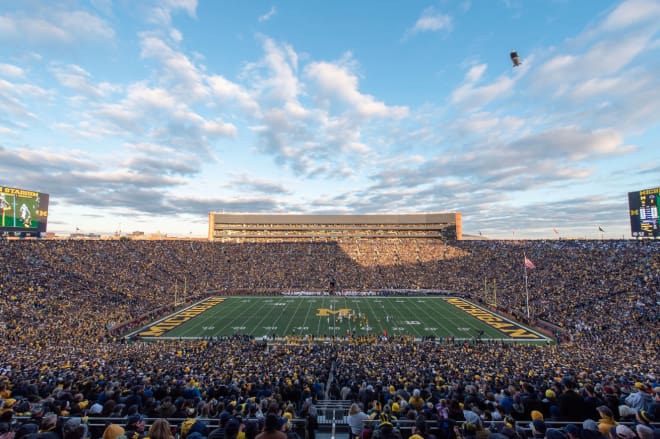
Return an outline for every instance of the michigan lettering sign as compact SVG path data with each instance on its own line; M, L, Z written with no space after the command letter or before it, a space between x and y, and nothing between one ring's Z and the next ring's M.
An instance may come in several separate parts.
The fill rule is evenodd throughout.
M511 321L498 316L493 313L472 304L462 299L456 298L446 298L445 300L468 314L476 318L501 332L514 339L532 339L537 340L542 338L538 334L531 332L522 326Z
M169 317L150 326L143 331L139 332L138 335L142 337L159 337L169 331L198 316L204 312L225 300L224 298L213 297L201 303L186 309Z

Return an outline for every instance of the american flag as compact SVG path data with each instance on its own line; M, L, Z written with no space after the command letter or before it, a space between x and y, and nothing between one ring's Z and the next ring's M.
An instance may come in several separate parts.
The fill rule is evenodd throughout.
M526 257L524 259L524 263L525 267L526 267L530 269L534 269L535 267L535 266L531 260Z

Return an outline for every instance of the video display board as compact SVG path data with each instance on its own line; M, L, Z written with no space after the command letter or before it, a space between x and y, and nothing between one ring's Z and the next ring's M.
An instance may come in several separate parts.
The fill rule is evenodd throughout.
M628 193L631 230L632 237L660 237L660 219L658 213L658 198L660 195L660 187L649 189Z
M42 233L46 232L48 213L49 194L22 189L4 186L0 186L0 232L27 232L31 234Z

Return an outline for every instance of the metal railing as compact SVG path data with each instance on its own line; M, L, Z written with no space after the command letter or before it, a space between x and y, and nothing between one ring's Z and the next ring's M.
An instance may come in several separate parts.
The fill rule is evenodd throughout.
M320 400L316 406L317 414L317 425L319 430L329 431L331 439L349 437L350 428L347 421L348 411L352 401L338 400ZM89 429L105 429L110 423L126 427L127 417L86 417L86 422ZM401 431L404 438L409 437L413 427L417 421L405 418L392 420L392 424ZM302 439L308 439L307 419L302 418L295 418L290 420L294 430ZM426 421L428 431L432 433L442 427L444 422L461 427L465 421L443 420L434 419ZM11 429L16 432L21 425L27 423L39 423L39 419L26 416L14 416ZM531 420L525 421L515 421L513 428L528 437L532 437ZM170 424L175 438L180 438L181 426L188 418L165 418ZM196 418L206 424L205 431L206 435L220 426L219 418L211 418L200 417ZM570 424L574 424L581 428L582 422L546 420L545 424L547 428L563 428ZM482 426L493 431L501 429L506 421L482 421ZM378 427L379 419L364 420L364 427L372 429ZM144 417L145 433L155 420L163 418L148 418ZM57 421L60 429L70 417L60 416ZM635 422L619 421L619 424L626 425L634 429ZM660 428L660 422L651 423L653 428ZM97 439L101 436L91 436L91 439Z
M126 428L127 417L93 417L84 417L89 432L95 429L105 429L108 425L113 424ZM153 422L159 419L166 419L170 424L172 432L175 438L181 437L181 427L184 422L190 418L150 418L144 417L143 419L145 426L144 430L146 435ZM292 418L290 422L294 431L299 435L301 439L308 439L307 428L307 420L303 418ZM14 416L10 431L17 431L22 424L31 423L39 424L40 420L29 416ZM201 421L205 424L205 436L215 429L220 427L220 422L219 418L197 417L193 419ZM61 429L68 419L73 418L78 416L59 416L57 428ZM99 439L102 435L94 436L92 434L91 439Z

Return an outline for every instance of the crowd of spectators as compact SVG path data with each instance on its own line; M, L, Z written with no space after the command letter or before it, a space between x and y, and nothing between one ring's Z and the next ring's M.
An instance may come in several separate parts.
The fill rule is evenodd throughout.
M0 401L0 421L23 414L42 415L42 434L56 427L60 438L67 418L98 416L117 419L125 435L129 418L205 419L204 435L209 434L225 408L231 407L225 420L248 416L252 406L264 417L270 412L281 420L289 407L289 417L308 416L312 402L325 398L352 400L373 419L409 419L437 417L446 411L457 421L467 421L475 413L484 427L489 420L530 421L536 411L548 422L593 420L604 427L628 419L638 422L642 412L652 421L660 419L660 361L660 241L444 241L420 238L383 238L337 242L227 243L188 241L89 241L45 240L3 241L0 246ZM268 344L248 337L233 337L218 341L177 340L153 342L127 342L111 330L129 322L136 326L170 310L175 291L191 300L215 294L276 294L289 291L435 289L452 291L524 319L528 308L523 284L524 254L536 267L528 271L530 323L545 322L557 328L562 340L556 345L516 345L484 342L418 341L404 337L384 339L370 338L350 343L299 345ZM104 436L105 428L88 429L93 438Z

